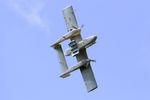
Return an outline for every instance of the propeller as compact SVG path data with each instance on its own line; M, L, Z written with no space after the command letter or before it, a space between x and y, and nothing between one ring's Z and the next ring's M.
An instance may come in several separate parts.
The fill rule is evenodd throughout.
M73 29L78 29L78 27L72 25ZM82 28L80 29L84 28L84 24L82 24L80 28ZM71 28L71 30L72 30L72 29Z
M91 60L90 58L89 62L87 62L85 66L85 67L89 67L87 66L91 63L90 62L96 62L96 60Z
M89 60L92 62L96 62L96 60Z

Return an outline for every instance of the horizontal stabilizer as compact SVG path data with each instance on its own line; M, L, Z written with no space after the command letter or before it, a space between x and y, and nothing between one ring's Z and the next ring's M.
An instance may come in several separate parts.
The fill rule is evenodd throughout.
M61 73L63 73L67 71L68 69L68 68L64 54L62 49L61 45L57 45L57 47L53 48L56 50L59 62L61 70ZM65 76L68 77L66 76L70 76L70 74L66 74Z

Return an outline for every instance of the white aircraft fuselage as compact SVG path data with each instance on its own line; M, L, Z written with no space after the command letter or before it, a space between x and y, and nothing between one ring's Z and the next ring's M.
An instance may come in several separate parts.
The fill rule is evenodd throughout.
M96 43L97 36L91 36L89 37L85 39L84 39L78 43L77 42L77 46L78 50L85 48L87 48L91 46ZM70 55L74 56L77 55L73 53L72 48L68 48L65 53L65 56L70 56Z

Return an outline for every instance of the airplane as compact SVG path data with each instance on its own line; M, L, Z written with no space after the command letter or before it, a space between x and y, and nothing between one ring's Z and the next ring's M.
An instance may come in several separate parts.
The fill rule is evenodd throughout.
M70 42L73 44L69 44L70 48L67 49L65 53L65 56L69 56L72 55L73 57L78 54L80 49L87 48L91 46L96 43L97 36L91 36L89 37L85 39L84 39L78 43L77 43L74 41Z
M93 60L89 59L87 54L86 49L92 45L95 44L97 37L98 36L92 36L85 39L82 39L81 34L81 28L79 28L77 23L76 18L73 9L72 5L67 7L63 9L63 14L67 28L67 34L63 35L61 38L52 45L50 46L53 48L54 48L57 54L59 65L60 63L61 73L62 73L60 77L65 78L70 76L70 73L78 69L80 69L81 73L87 89L87 92L90 92L94 90L98 87L92 70L90 62L96 60ZM71 55L76 57L78 63L72 67L70 68L69 69L66 61L65 56L66 55L67 56ZM64 56L64 53L61 44L63 42L69 39L72 41L69 43L69 47L70 47L66 52Z

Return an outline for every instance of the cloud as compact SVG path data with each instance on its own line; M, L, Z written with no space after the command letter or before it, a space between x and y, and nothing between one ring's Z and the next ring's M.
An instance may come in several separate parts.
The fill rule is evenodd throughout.
M29 24L38 26L39 27L45 30L45 31L49 31L48 26L44 21L44 20L41 15L42 12L44 8L44 1L46 0L6 0L9 6L16 12L26 20Z

